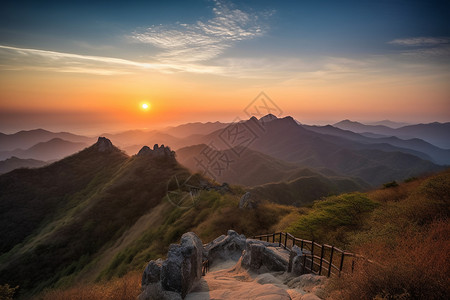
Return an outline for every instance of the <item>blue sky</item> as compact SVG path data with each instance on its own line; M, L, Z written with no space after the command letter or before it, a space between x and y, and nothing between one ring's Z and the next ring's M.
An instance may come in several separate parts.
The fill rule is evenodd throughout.
M36 103L45 103L48 92L36 89L13 88L6 85L11 78L34 85L44 78L63 74L67 79L54 97L66 97L74 84L79 84L80 76L89 76L90 82L102 82L105 76L123 83L123 77L154 81L159 97L174 107L181 103L177 98L194 86L203 91L202 97L215 97L214 92L219 93L233 105L264 90L279 98L286 110L302 119L318 120L319 111L328 109L323 120L338 120L342 118L397 118L408 121L422 117L421 121L449 120L450 78L450 1L268 1L264 0L230 1L195 0L191 1L59 1L8 1L2 4L0 15L0 78L5 84L1 87L0 110L40 109ZM156 97L154 91L144 94L145 85L134 84L135 94L128 92L128 97ZM297 99L315 100L319 105L301 111L296 107ZM410 110L401 115L395 113L407 100L418 105L417 111ZM162 92L161 84L168 81L181 88L177 96L168 88ZM367 104L351 114L338 107L356 107L363 102ZM103 102L91 93L86 97L93 101ZM214 109L224 111L234 111L225 105ZM387 108L373 113L379 105ZM425 114L421 113L427 105L431 106ZM58 109L57 101L52 101L53 108Z

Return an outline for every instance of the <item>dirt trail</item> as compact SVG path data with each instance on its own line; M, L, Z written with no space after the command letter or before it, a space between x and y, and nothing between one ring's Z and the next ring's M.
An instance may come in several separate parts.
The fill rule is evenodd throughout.
M231 300L244 299L273 300L316 300L321 299L311 292L311 287L303 289L295 286L299 281L289 276L284 272L255 274L241 267L241 261L235 261L229 260L217 263L211 268L209 273L206 274L192 292L187 295L185 300L192 300L227 299Z

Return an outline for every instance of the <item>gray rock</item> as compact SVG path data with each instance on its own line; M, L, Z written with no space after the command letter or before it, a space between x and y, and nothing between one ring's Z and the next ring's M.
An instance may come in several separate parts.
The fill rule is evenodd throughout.
M288 272L291 272L296 275L300 275L308 273L310 273L311 265L312 262L309 256L303 257L306 255L310 255L311 253L310 251L303 249L303 252L298 246L294 245L291 250L291 252L289 258ZM305 262L305 268L303 265Z
M259 273L270 272L282 271L286 271L288 267L289 257L288 251L283 249L279 248L277 244L261 241L248 239L247 242L245 251L242 258L242 266L246 268Z
M161 268L162 266L163 261L162 259L158 259L155 261L153 260L149 262L143 273L141 285L145 286L151 283L155 283L160 281Z
M201 277L203 247L201 241L195 233L191 232L183 234L180 245L172 244L169 248L167 259L162 263L161 274L161 283L164 290L176 292L180 294L183 299L195 284Z
M206 245L205 244L205 248L206 256L211 266L216 260L223 260L232 259L236 261L241 257L242 253L246 247L246 238L244 235L240 235L232 230L228 230L227 235L222 235Z
M239 202L239 207L240 209L249 208L254 208L255 205L254 204L251 200L251 194L250 192L246 192L241 198Z

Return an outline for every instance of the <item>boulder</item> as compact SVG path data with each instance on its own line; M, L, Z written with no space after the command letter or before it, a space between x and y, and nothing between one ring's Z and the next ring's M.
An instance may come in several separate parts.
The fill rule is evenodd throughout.
M250 208L250 209L255 207L255 203L251 200L251 194L250 192L246 192L240 199L239 204L239 208L242 209L246 208Z
M303 256L308 255L312 254L311 253L310 251L303 249L302 251L298 246L294 245L291 250L289 258L288 271L288 272L292 272L295 275L300 275L308 273L310 273L311 265L312 261L311 261L310 257L306 256L306 258ZM306 265L306 267L303 266L304 262Z
M246 247L246 238L244 235L240 235L232 230L228 230L227 235L222 235L211 242L205 245L206 256L211 266L215 261L220 260L226 260L231 259L237 261L241 256Z
M145 286L151 283L155 283L160 281L161 268L162 266L163 261L162 259L158 259L155 261L153 260L149 262L143 273L141 284L143 286Z
M289 253L287 250L280 248L278 243L272 243L261 241L248 239L247 242L245 251L242 258L242 266L253 271L260 273L268 272L285 271L287 270L289 261Z
M162 264L160 277L162 286L164 290L176 292L180 294L183 299L196 282L201 279L202 273L201 271L202 267L203 247L201 241L196 234L192 232L189 232L182 235L180 245L174 244L170 245L167 259Z
M158 147L158 144L155 144L152 150L149 146L143 146L137 154L137 156L144 156L161 157L165 157L174 158L175 156L175 152L170 149L170 147L162 145Z
M152 299L151 294L155 293L159 290L165 295L169 295L178 294L181 298L185 297L196 283L201 279L202 271L203 246L199 237L194 232L189 232L182 235L180 244L171 244L168 253L166 261L159 259L155 261L150 261L145 270L142 279L142 288L143 292L139 299Z

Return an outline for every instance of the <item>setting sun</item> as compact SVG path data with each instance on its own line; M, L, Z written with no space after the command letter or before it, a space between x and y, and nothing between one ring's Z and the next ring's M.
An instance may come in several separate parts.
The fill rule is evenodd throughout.
M144 103L141 105L142 109L147 110L151 107L150 106L148 103Z

